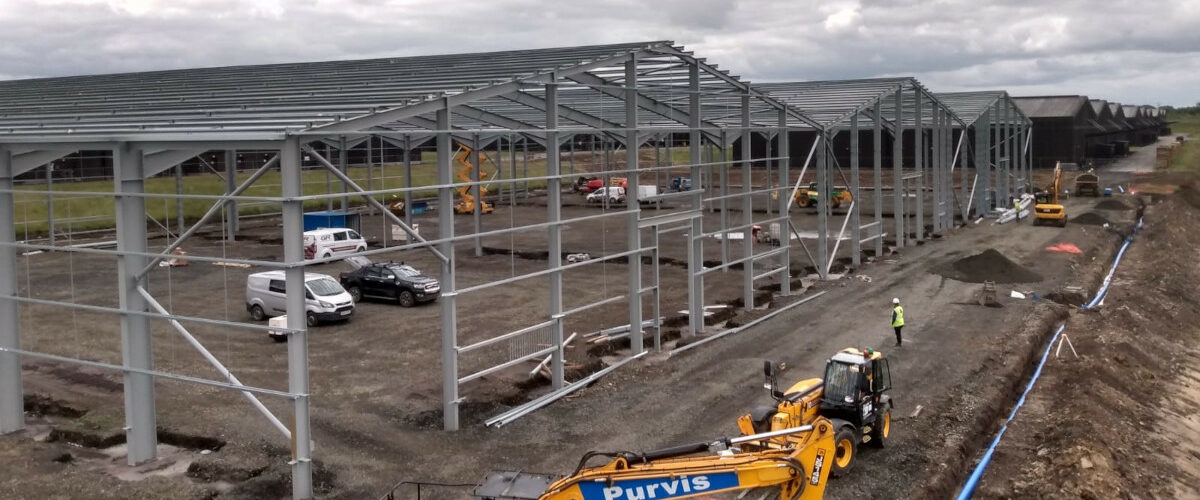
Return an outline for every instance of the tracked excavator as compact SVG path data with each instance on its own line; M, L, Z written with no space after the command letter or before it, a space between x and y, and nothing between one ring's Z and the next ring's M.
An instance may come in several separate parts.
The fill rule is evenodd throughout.
M1034 225L1049 224L1054 224L1062 227L1066 226L1068 217L1065 208L1059 201L1059 195L1061 188L1062 168L1061 161L1055 165L1051 184L1044 189L1035 193Z
M473 491L476 500L651 500L705 497L728 492L750 492L756 494L752 498L768 498L786 500L820 500L823 496L830 469L828 461L834 454L834 425L829 419L815 418L810 424L758 434L678 446L647 452L586 453L572 474L561 478L524 472L493 472ZM609 459L602 466L587 466L589 462L598 457Z
M870 349L845 348L827 359L824 377L800 380L784 391L778 390L778 375L787 367L768 361L764 363L765 387L776 402L774 406L759 406L738 419L738 428L745 436L809 424L819 421L829 421L834 429L835 453L832 457L831 474L835 477L845 476L854 464L860 443L883 448L891 432L891 411L894 406L891 395L891 379L888 361L881 352Z
M458 179L464 182L474 182L470 175L475 167L467 160L474 150L459 143L460 151L455 156L456 161L462 168L457 172ZM475 196L471 192L471 186L462 186L457 189L461 200L455 206L455 212L459 214L470 214L474 213L476 202ZM493 207L481 199L489 192L484 185L480 184L478 189L480 198L479 203L480 212L484 214L493 213ZM480 181L486 180L486 174L480 173Z

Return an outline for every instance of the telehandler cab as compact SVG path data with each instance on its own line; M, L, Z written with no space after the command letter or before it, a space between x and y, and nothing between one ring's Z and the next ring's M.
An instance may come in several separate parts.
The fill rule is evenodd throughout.
M869 349L845 348L827 360L824 378L812 378L798 381L785 391L778 390L778 376L787 366L768 361L764 363L765 386L776 402L776 406L760 406L738 418L738 427L743 436L809 424L818 419L829 419L834 426L835 452L831 472L834 477L843 476L851 470L860 444L864 443L883 448L890 434L892 398L888 393L892 387L888 362L882 353Z

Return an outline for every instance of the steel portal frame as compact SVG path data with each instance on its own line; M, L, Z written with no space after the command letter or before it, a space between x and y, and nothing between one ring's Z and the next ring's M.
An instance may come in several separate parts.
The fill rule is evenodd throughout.
M300 499L312 496L308 361L303 287L305 266L322 260L304 260L301 239L304 201L343 199L351 189L381 210L374 198L436 188L439 237L423 240L411 228L411 218L390 218L409 234L403 243L367 253L426 248L441 261L441 315L444 428L458 429L459 385L474 374L462 375L457 303L461 295L487 287L456 288L460 242L519 231L548 231L550 258L545 271L511 279L550 279L550 316L534 323L551 327L552 380L556 389L564 388L562 319L596 305L564 308L561 279L565 269L589 264L562 264L562 227L588 218L564 218L558 205L564 176L559 163L559 146L577 136L593 136L625 148L625 161L604 171L629 177L628 208L592 217L621 216L627 225L626 250L595 261L622 256L639 263L643 254L656 252L659 231L687 229L690 335L703 332L703 277L704 237L786 220L790 197L780 197L777 216L754 221L752 195L788 193L788 131L803 128L827 129L804 112L738 79L669 41L490 53L138 73L0 82L0 208L12 216L0 218L0 432L12 432L24 426L21 356L121 370L125 378L126 424L130 464L154 459L157 440L154 378L167 378L239 390L256 403L258 394L290 400L293 424L280 429L292 443L293 495ZM203 354L207 352L187 330L186 323L230 323L175 315L160 305L145 284L154 262L170 252L151 252L147 244L146 201L159 198L208 200L212 210L175 242L176 247L223 208L231 238L236 233L238 203L277 203L281 206L283 259L278 262L220 259L285 270L287 289L288 379L286 391L246 386L209 354L226 381L207 380L154 370L148 324L152 320L165 320ZM112 196L117 206L117 251L16 241L13 178L81 149L112 151L114 184ZM545 176L513 175L505 181L514 204L516 186L545 180L549 204L546 223L482 232L476 203L473 234L454 234L454 191L462 186L477 189L487 181L454 182L451 171L455 142L477 145L476 154L516 155L514 136L547 150ZM16 251L39 248L118 257L120 307L105 308L18 296ZM17 304L34 301L63 308L89 308L122 318L122 362L119 366L21 349ZM145 192L145 179L206 151L222 151L228 161L240 150L277 150L277 159L258 170L280 169L279 196L246 196L236 184L233 170L226 170L224 195L153 194ZM346 148L376 137L408 149L433 139L437 152L437 185L382 190L357 186L344 174ZM776 276L787 294L790 278L790 237L778 250L758 252L748 237L739 260L723 255L722 271L743 263L745 307L752 307L755 280ZM641 265L631 264L624 296L629 312L632 358L643 353L642 295L657 292L657 276L650 287L641 286ZM638 175L686 167L694 180L691 192L639 200ZM638 152L646 141L676 135L688 137L689 164L640 166ZM343 184L341 191L305 196L301 189L302 153L313 157ZM706 232L700 213L702 206L741 200L745 223ZM743 192L719 195L709 190L714 166L727 173L730 166L743 172ZM732 133L743 139L742 159L700 159L706 149ZM749 170L753 161L765 162L769 178L778 173L777 187L753 191ZM779 154L755 158L748 145L754 135L779 138ZM640 202L681 201L677 209L644 214ZM652 246L642 246L641 229L652 228ZM494 335L495 343L524 334L521 330ZM263 326L234 323L225 326L266 330ZM275 422L280 421L259 403L255 406ZM333 159L328 146L338 147L340 157Z
M968 200L967 204L960 206L962 218L976 218L985 216L994 208L1009 208L1008 197L1032 192L1032 158L1030 148L1032 133L1032 121L1018 108L1006 91L978 91L973 92L939 93L935 95L964 120L956 129L960 137L958 160L964 173L960 199ZM965 176L968 158L975 173L969 192Z
M837 177L847 185L853 199L830 250L829 236L832 207L827 203L818 204L817 250L818 274L827 279L848 226L852 266L861 265L862 243L873 242L875 257L882 257L884 236L882 171L883 165L883 132L892 136L894 241L898 248L925 239L925 212L927 195L930 201L933 234L941 234L955 226L953 173L957 151L952 140L952 128L964 126L963 120L946 104L913 77L759 84L755 86L818 122L805 128L816 132L814 169L818 193L827 193ZM872 160L874 222L862 225L859 169L863 162L861 145L862 121L870 123ZM831 145L841 132L849 135L849 179ZM810 162L806 160L787 200L788 206L802 184ZM905 147L913 153L913 163L906 167L903 163ZM913 140L905 140L905 131L912 133ZM903 174L905 168L913 169L913 174ZM912 209L907 201L913 197Z

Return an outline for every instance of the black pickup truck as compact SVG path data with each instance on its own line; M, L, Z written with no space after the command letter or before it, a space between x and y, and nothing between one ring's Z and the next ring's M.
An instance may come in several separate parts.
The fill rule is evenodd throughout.
M339 273L339 281L356 302L364 298L369 298L393 301L404 307L410 307L416 304L436 300L440 292L440 282L432 277L423 275L416 269L403 263L385 262L387 263L364 263L352 271Z

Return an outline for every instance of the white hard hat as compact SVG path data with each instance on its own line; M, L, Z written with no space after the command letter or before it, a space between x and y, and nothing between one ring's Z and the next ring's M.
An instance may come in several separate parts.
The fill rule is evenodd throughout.
M892 301L893 304L898 304L900 303L900 299L898 298L893 298Z

